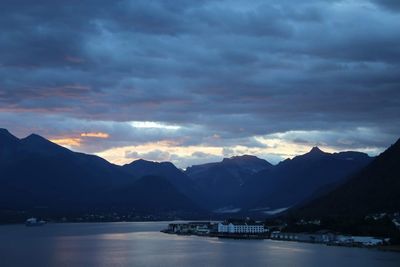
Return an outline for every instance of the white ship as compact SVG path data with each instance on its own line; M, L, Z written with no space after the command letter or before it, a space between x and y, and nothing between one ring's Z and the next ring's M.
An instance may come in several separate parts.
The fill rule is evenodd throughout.
M42 220L38 220L37 218L32 218L34 217L27 219L25 223L26 226L41 226L45 224L46 222Z

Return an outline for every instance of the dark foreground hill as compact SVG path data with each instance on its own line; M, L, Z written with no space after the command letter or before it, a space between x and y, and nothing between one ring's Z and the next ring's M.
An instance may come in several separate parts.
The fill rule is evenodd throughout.
M314 200L302 207L291 211L297 215L314 217L329 216L364 216L371 213L396 212L400 211L400 140L399 140L380 155L367 166L353 176L344 184L327 194Z

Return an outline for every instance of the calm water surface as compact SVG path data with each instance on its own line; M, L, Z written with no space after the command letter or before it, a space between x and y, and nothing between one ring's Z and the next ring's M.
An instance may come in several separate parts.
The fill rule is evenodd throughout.
M148 222L144 223L103 223L81 224L51 224L41 227L26 227L22 225L0 226L0 267L49 266L95 267L116 266L214 266L290 266L303 267L317 266L330 267L362 266L366 267L387 266L400 266L400 253L384 252L367 249L332 247L314 244L265 240L224 240L213 238L177 236L160 233L159 230L165 228L168 223L164 222Z

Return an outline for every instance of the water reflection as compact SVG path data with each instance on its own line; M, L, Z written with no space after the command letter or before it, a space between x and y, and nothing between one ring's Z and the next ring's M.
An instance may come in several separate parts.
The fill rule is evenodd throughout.
M107 224L66 224L48 225L44 227L35 229L17 226L0 226L0 265L9 267L40 266L104 267L113 266L227 266L308 266L344 266L397 266L400 261L400 254L364 249L342 248L311 244L265 240L226 240L214 238L168 235L159 232L167 223L109 223Z

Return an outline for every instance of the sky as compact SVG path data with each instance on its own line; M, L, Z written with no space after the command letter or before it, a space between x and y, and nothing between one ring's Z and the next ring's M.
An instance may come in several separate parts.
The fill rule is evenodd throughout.
M95 154L117 164L123 164L139 158L157 161L171 161L181 168L237 155L252 154L276 163L283 159L304 153L316 145L329 152L354 150L376 155L400 138L400 1L396 0L303 0L255 1L235 0L210 1L206 0L175 0L155 1L101 0L37 1L2 0L0 12L0 128L6 128L20 138L36 133L73 150Z

